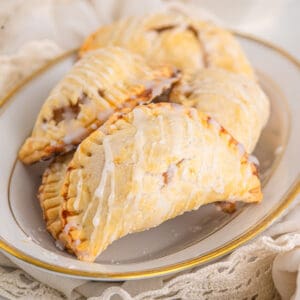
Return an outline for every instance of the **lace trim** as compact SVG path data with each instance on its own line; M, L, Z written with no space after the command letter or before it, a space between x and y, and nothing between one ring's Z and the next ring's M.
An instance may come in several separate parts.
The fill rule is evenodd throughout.
M53 300L64 299L64 295L57 291L39 282L34 279L28 274L21 270L16 270L12 271L0 267L0 296L4 297L8 299L20 299L18 298L27 299L49 299Z
M190 300L191 299L269 299L280 299L272 280L272 263L279 249L275 247L269 247L269 244L265 243L265 239L261 239L252 245L246 246L234 253L225 261L219 262L200 269L193 270L192 273L181 275L165 283L164 287L157 290L144 292L132 298L125 290L120 287L115 287L109 288L99 297L90 298L90 300L112 300L113 295L117 295L124 300L143 300L174 299Z

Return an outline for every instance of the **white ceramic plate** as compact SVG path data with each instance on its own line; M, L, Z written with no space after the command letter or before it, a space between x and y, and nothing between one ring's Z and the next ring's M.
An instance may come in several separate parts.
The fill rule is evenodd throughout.
M134 278L141 278L169 273L211 261L227 253L249 240L268 226L289 204L299 190L300 146L300 66L298 62L282 50L251 37L237 35L241 43L258 73L261 84L271 101L271 117L263 132L255 152L261 163L260 169L263 182L264 201L258 205L241 205L235 214L229 215L217 210L214 205L209 205L171 220L152 230L127 236L114 243L93 263L82 262L56 248L52 239L46 231L36 196L37 190L45 164L38 164L31 167L26 167L16 160L17 151L25 138L30 132L38 112L49 91L72 65L75 55L69 53L46 67L0 102L0 193L1 197L0 206L0 248L9 254L38 267L65 275L102 280L120 280Z

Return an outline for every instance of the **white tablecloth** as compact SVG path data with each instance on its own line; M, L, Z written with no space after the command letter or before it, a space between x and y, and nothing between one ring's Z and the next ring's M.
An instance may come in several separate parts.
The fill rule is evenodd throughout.
M57 277L16 261L12 262L0 255L0 295L10 299L60 299L64 297L76 298L109 299L112 294L119 294L122 299L174 299L173 295L181 299L242 299L246 297L256 299L279 299L279 293L283 299L300 299L298 270L300 263L300 224L298 220L300 216L300 207L296 200L290 213L263 235L250 244L237 250L228 258L200 269L194 269L183 275L177 275L172 280L168 277L118 283L101 283ZM123 15L142 13L165 9L166 3L170 6L170 1L158 0L130 0L126 1L116 0L106 1L102 0L43 0L14 1L0 1L0 98L15 84L34 70L63 51L78 46L84 37L102 23L106 23ZM300 14L300 0L251 0L190 0L186 6L171 4L174 9L181 9L202 17L211 17L220 21L228 27L250 33L273 42L283 47L300 59L300 27L298 21ZM208 14L199 8L201 5L213 14Z

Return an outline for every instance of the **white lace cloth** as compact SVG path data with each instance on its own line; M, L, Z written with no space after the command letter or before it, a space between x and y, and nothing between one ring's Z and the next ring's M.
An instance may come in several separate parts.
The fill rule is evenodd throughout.
M294 208L278 223L272 226L266 233L247 246L241 247L228 257L216 263L179 274L157 278L119 283L90 282L81 280L60 277L38 270L16 260L10 261L5 256L0 254L0 296L10 299L61 299L65 298L78 299L133 299L137 300L164 299L281 299L300 299L300 279L298 275L300 267L300 204L295 200ZM235 15L231 10L226 13L223 8L233 3L233 0L216 1L210 0L190 0L192 7L184 8L177 4L165 4L164 0L132 0L128 1L114 0L109 1L99 0L42 0L14 0L0 2L0 98L4 95L16 84L46 62L66 49L78 46L85 35L102 23L106 23L120 16L165 9L166 6L184 10L194 14L212 18L213 17L196 7L200 1L222 15L223 23L256 33L258 23L262 32L272 24L272 18L278 18L277 13L285 8L282 0L272 1L273 13L268 14L260 1L247 1L239 6L235 0ZM243 18L235 18L237 9ZM255 18L255 22L251 22L250 11ZM270 0L264 0L265 5L270 5ZM297 0L286 2L295 4Z

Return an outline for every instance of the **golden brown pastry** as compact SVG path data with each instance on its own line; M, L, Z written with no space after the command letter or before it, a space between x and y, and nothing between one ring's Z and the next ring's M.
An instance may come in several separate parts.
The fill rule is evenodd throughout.
M49 158L54 155L68 152L81 142L88 135L102 124L115 111L127 107L133 107L138 104L150 101L178 80L178 73L173 67L169 66L154 68L149 67L143 58L126 50L115 47L109 47L91 52L76 63L73 67L51 92L44 104L39 114L30 137L26 140L19 153L19 159L25 163L32 163Z
M261 132L268 119L270 109L269 100L256 82L240 74L235 74L219 69L204 69L188 77L187 75L173 90L170 95L170 101L186 105L190 107L194 107L201 111L208 113L230 132L239 142L245 146L247 152L251 153L255 147Z
M63 188L64 204L62 216L63 231L59 236L61 242L71 249L80 260L93 261L109 244L127 234L146 230L156 226L187 211L198 209L201 205L225 200L230 201L259 202L262 197L256 166L248 160L248 156L241 148L237 142L226 130L210 117L192 108L188 108L177 104L159 103L139 106L129 113L121 115L116 114L106 123L81 143L70 163Z
M194 20L188 17L178 13L162 13L150 15L130 17L122 19L112 24L106 25L102 27L86 39L80 50L79 55L82 56L88 51L111 45L123 47L142 55L150 62L156 64L169 63L186 72L191 72L203 68L214 67L223 68L229 71L237 73L241 73L254 78L254 72L250 65L241 48L234 36L226 30L216 26L210 22Z
M45 171L42 178L42 183L39 189L38 196L42 210L47 229L56 240L58 238L57 234L61 232L62 226L61 221L62 215L61 217L62 210L63 198L61 195L61 189L64 182L65 173L66 173L68 165L71 160L73 156L73 152L62 156L57 157L49 166Z

